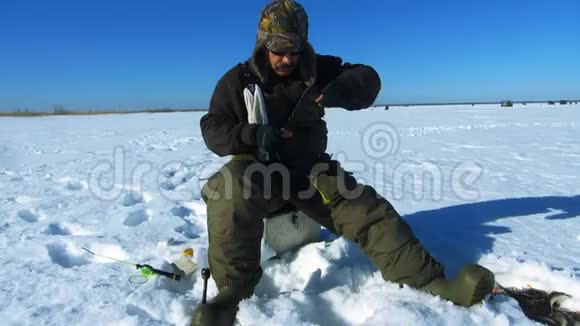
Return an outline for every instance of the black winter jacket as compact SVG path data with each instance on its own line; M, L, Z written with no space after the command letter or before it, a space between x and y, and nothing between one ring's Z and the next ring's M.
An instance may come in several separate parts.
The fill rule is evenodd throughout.
M310 87L301 77L295 76L284 78L270 78L260 85L264 94L269 124L277 128L285 128L293 132L294 137L282 143L275 156L277 161L287 166L292 173L307 174L312 166L326 150L327 138L326 124L323 118L325 110L313 101L322 93L325 97L323 103L352 110L366 108L372 104L380 89L380 80L378 74L370 66L343 64L339 57L316 55L314 82ZM253 154L257 151L256 140L256 124L249 124L243 94L246 81L242 76L242 65L236 65L225 74L218 82L210 102L209 112L203 116L200 123L204 140L209 149L221 156L241 154Z

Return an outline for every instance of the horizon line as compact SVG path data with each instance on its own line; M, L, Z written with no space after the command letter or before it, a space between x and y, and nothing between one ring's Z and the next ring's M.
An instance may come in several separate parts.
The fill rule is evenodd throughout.
M73 110L51 111L39 111L21 110L0 112L0 117L29 116L76 115L109 114L121 114L144 113L160 113L183 112L206 112L210 109L190 108L153 108L151 109L120 109L116 110L112 109L94 110ZM379 103L369 106L369 108L378 107L398 107L421 106L441 106L464 105L483 105L496 104L500 105L505 102L510 102L513 104L538 104L542 103L551 104L560 104L564 101L566 105L579 103L580 99L566 99L568 100L539 100L527 101L523 100L513 101L509 100L503 101L488 101L466 102L429 102L407 103L395 103L383 104Z

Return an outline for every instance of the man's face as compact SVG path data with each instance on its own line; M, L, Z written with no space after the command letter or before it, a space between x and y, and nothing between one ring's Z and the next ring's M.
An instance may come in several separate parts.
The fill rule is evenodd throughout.
M291 75L298 66L301 55L301 52L286 52L286 53L267 50L268 54L269 61L272 69L277 75L282 77Z

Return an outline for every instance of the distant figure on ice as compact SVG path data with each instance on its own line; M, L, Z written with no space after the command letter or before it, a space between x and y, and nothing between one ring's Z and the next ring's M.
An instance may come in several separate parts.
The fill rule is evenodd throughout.
M218 82L210 102L209 112L200 119L203 138L209 149L221 156L233 155L232 159L210 178L201 191L207 206L209 241L209 264L219 292L213 300L196 308L192 317L192 325L233 325L239 301L251 296L262 275L260 261L263 220L269 214L289 205L299 209L331 231L357 243L378 269L386 281L407 285L438 295L459 305L470 306L482 300L494 287L494 277L490 271L478 265L467 265L455 280L445 280L443 266L429 254L390 203L369 186L360 184L326 153L327 129L323 116L325 107L340 107L349 110L364 109L372 104L380 89L380 78L374 69L366 65L342 63L342 58L316 54L308 39L308 18L302 6L293 0L277 0L267 4L260 15L256 45L250 59L231 68Z

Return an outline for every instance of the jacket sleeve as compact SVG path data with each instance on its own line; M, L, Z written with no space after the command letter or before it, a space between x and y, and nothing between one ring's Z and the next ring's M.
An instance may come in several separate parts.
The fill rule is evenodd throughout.
M202 117L200 122L203 138L208 148L219 156L254 153L256 149L255 130L257 125L248 123L246 110L242 95L241 84L236 70L232 70L220 79L215 89L210 102L209 112Z
M320 63L318 70L319 78L319 84L323 87L322 92L324 96L321 104L326 107L341 107L350 110L357 110L369 107L373 104L381 88L381 83L379 75L372 67L361 64L356 64L342 63L342 59L338 57L326 56L319 56L316 61Z

